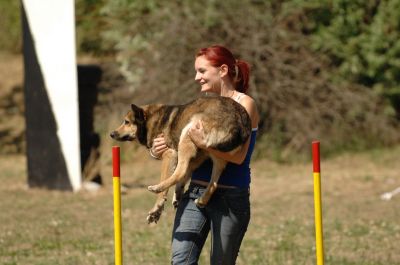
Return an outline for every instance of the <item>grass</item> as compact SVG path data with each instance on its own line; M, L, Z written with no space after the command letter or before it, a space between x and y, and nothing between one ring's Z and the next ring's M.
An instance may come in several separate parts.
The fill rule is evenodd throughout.
M0 177L0 264L83 264L114 264L111 169L109 154L104 153L102 170L106 187L95 193L83 191L75 193L26 188L26 161L24 156L0 156L0 166L2 173ZM379 195L400 185L398 158L400 147L394 148L355 154L346 154L321 162L323 216L325 256L326 264L349 265L358 265L400 264L398 245L400 239L399 206L400 195L389 201L381 201ZM315 264L314 212L312 167L310 163L283 165L264 160L253 162L252 196L252 219L238 258L238 264L257 264L288 265ZM157 182L159 161L149 160L148 155L140 152L125 159L121 169L122 182L130 187L122 197L122 213L124 264L169 264L170 234L174 212L169 204L158 225L147 225L145 218L154 201L154 195L146 191L145 186ZM209 240L203 251L200 264L209 264Z

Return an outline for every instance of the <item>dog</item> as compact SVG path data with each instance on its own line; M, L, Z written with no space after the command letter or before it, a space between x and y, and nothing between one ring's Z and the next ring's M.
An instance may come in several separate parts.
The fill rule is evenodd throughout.
M231 98L216 96L203 96L186 104L180 105L151 104L143 106L131 105L131 109L126 115L122 124L109 135L114 139L120 141L137 141L142 145L150 149L154 140L160 133L164 135L166 143L169 149L162 154L161 176L159 184L147 187L153 193L159 193L156 203L146 218L149 223L158 221L164 208L164 203L167 199L167 192L171 186L176 184L173 205L177 207L185 186L194 170L200 166L206 159L211 158L213 162L212 176L204 194L194 202L199 207L205 207L217 187L218 180L227 163L223 160L196 146L188 134L188 129L201 120L206 138L207 147L221 151L235 153L245 144L251 134L251 120L245 108Z

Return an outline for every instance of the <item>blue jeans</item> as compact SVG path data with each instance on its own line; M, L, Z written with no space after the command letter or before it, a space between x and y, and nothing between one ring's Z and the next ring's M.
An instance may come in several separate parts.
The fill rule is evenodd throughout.
M171 264L177 265L188 264L198 264L198 260L202 249L207 238L209 231L211 231L211 255L210 259L212 265L228 265L235 264L241 243L247 229L250 218L250 213L249 190L236 188L234 189L218 189L212 196L209 202L205 208L200 208L195 205L194 200L202 195L206 188L192 183L189 188L185 193L178 207L175 218L172 237L172 259Z

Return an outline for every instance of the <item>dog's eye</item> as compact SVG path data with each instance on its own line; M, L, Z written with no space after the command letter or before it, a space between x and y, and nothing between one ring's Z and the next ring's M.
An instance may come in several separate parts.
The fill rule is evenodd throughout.
M127 121L126 119L124 122L124 125L128 125L129 123L128 119Z

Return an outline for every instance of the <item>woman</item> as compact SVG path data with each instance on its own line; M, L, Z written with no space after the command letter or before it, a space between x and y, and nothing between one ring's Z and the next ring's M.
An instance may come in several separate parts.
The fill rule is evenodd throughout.
M205 208L198 208L193 201L202 195L210 179L212 166L211 159L204 162L197 170L193 172L191 182L177 209L173 230L172 241L172 264L197 264L203 246L210 230L212 235L211 264L235 264L241 243L248 226L250 218L249 188L250 184L250 160L254 148L257 128L259 119L257 108L254 100L247 95L249 80L249 65L244 61L236 60L231 52L226 47L216 45L206 48L200 49L196 56L195 65L196 74L195 79L201 86L201 92L214 93L224 97L230 97L242 105L247 111L251 119L253 131L247 143L235 154L226 153L206 147L205 139L201 122L198 123L189 130L188 134L196 145L229 162L221 176L218 184L218 188ZM160 157L164 151L168 149L162 136L154 140L153 146L150 151L153 156Z

